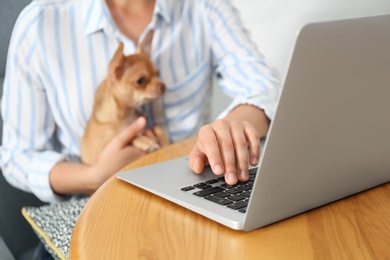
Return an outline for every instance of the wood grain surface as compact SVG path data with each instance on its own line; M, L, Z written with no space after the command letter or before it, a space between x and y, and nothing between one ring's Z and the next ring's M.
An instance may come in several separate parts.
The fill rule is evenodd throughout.
M251 232L237 231L228 228L122 181L113 176L92 196L82 212L72 235L70 249L70 259L223 259L390 259L390 184L386 184L271 225ZM196 140L192 139L172 145L148 155L140 160L129 165L124 169L130 169L188 154Z

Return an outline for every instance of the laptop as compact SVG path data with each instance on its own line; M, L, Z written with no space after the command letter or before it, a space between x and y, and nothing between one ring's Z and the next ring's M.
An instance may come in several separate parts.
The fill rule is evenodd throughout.
M299 31L290 59L288 72L285 78L275 117L271 124L267 139L263 140L262 151L258 166L250 169L250 181L231 187L207 168L200 176L195 174L188 168L188 156L118 173L118 178L180 205L233 229L251 231L388 182L390 181L390 15L375 16L307 24Z

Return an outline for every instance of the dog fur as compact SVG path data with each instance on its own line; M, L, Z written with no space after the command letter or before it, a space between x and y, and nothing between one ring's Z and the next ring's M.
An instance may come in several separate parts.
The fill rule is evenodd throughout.
M120 43L118 48L110 62L108 69L108 75L99 86L95 96L92 115L87 125L81 144L81 161L86 164L90 165L96 162L100 153L109 141L111 140L122 130L137 119L140 115L138 109L140 106L158 98L164 94L166 86L158 77L158 71L153 64L149 56L153 34L153 29L147 33L142 43L137 48L136 54L125 56L123 53L123 42ZM142 150L150 152L169 144L169 141L161 127L156 126L152 129L158 141L143 135L140 135L133 140L132 145Z

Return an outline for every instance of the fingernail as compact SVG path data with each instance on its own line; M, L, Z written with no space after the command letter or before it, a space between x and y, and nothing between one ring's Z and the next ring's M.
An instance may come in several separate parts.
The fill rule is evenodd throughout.
M256 157L252 157L251 162L251 163L253 166L258 164L258 158Z
M195 167L195 163L196 162L192 163L191 168L196 174L199 174L199 172Z
M249 176L247 171L243 170L240 172L240 177L242 181L246 181L248 179L248 175Z
M145 118L144 117L140 117L136 120L136 124L139 126L144 126L145 120Z
M227 182L228 184L232 184L233 185L237 183L237 178L236 174L232 173L228 173L226 176Z
M223 174L223 169L221 165L220 164L216 164L213 169L213 172L216 174L220 174L218 175Z

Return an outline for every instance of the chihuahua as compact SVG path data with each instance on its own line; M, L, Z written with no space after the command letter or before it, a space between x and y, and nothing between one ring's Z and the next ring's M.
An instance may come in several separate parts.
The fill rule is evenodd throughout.
M90 165L96 162L100 153L107 143L122 130L137 119L141 115L139 111L140 106L157 99L164 94L166 88L164 83L158 78L158 71L153 64L149 56L153 34L153 30L150 30L147 34L142 42L137 48L136 53L128 56L123 55L123 43L119 42L119 46L109 64L108 69L108 75L99 86L96 92L92 114L85 131L81 144L81 161L86 164ZM169 144L168 138L166 136L164 131L161 127L155 126L152 130L156 137L157 141L144 135L139 135L132 141L132 145L144 151L150 152Z

